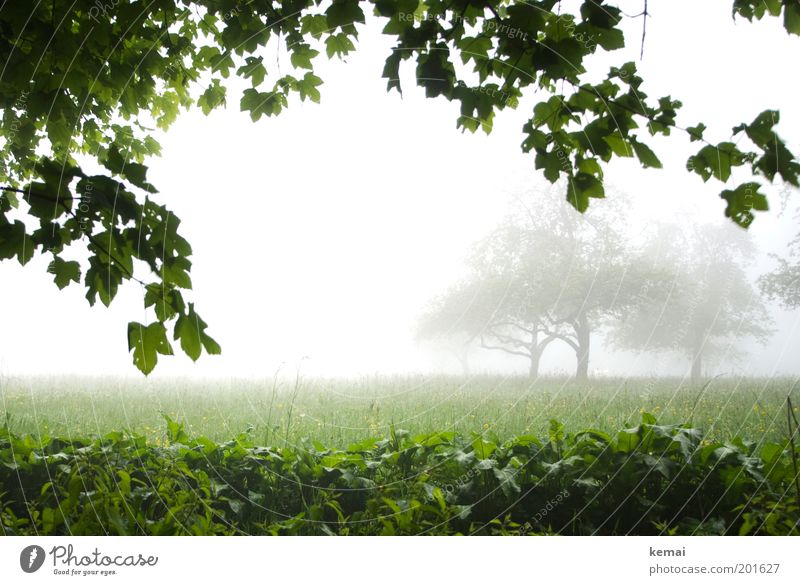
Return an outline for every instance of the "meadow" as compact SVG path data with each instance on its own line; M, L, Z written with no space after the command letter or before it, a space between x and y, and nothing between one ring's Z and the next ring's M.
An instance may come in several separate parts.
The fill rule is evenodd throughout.
M63 378L3 379L0 394L0 532L7 535L230 535L239 534L324 535L485 534L489 535L800 534L800 485L797 440L800 397L793 379L715 379L697 387L676 380L602 379L580 385L561 379L410 377L403 378L230 380L207 382Z
M416 434L447 430L466 434L489 431L504 439L525 433L546 436L550 419L557 419L569 429L593 428L609 432L637 422L644 411L654 414L662 424L689 423L703 430L711 440L741 437L758 443L786 438L785 401L790 394L800 406L800 381L796 379L716 378L699 387L678 378L601 378L579 385L567 378L542 378L533 383L526 378L490 376L458 377L365 377L349 379L306 379L299 378L198 381L179 379L150 381L142 378L0 378L0 416L14 432L69 436L102 435L112 431L127 430L160 442L166 435L163 413L185 425L186 430L221 442L251 427L255 439L265 445L293 443L306 436L331 446L346 447L349 443L388 435L390 423Z

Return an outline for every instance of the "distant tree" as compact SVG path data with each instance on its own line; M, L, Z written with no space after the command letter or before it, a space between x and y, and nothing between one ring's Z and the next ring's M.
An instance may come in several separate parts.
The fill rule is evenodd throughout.
M419 337L423 339L445 339L455 342L460 351L462 366L469 349L477 344L484 349L503 351L508 354L523 357L529 362L529 374L532 379L538 376L540 360L545 349L556 337L548 333L544 322L545 316L533 298L524 298L524 285L509 272L494 272L490 266L474 267L470 276L453 286L443 295L435 299L420 321Z
M790 244L785 257L774 256L778 263L778 267L773 271L762 276L759 280L759 286L764 295L773 300L777 300L784 308L791 309L800 308L800 232ZM800 212L797 212L797 219L800 219Z
M453 353L461 366L463 375L470 375L469 355L477 337L484 326L488 317L482 313L481 292L474 281L470 282L465 281L451 287L446 294L441 295L431 302L427 310L418 321L416 333L417 341L439 342Z
M725 354L729 356L738 354L735 345L740 338L750 337L764 343L771 333L771 320L762 301L747 275L746 268L754 253L753 246L746 233L727 226L697 226L688 229L670 225L660 225L655 229L642 257L652 263L655 279L646 282L638 292L639 302L631 304L632 309L616 322L611 340L622 348L644 351L678 352L688 356L691 361L690 374L692 382L699 382L703 376L705 360Z
M611 217L619 218L620 209L597 206L584 216L573 214L550 190L550 194L536 194L536 211L520 206L493 232L475 246L470 258L468 276L444 295L434 301L421 326L428 334L451 335L456 332L469 342L477 340L483 348L500 351L528 359L530 377L537 377L542 354L552 342L559 340L570 346L576 353L576 379L585 380L588 376L592 334L621 313L634 299L629 293L643 277L633 255L626 249L624 237Z

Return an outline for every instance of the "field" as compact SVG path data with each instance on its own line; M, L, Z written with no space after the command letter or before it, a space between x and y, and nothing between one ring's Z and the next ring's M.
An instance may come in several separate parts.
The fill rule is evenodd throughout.
M594 428L610 432L639 421L642 412L650 412L663 423L693 423L714 440L739 437L758 442L786 438L785 399L791 393L800 405L800 381L792 379L716 379L703 388L675 379L599 379L582 386L565 379L543 379L534 384L523 378L479 377L397 377L342 380L221 380L213 383L178 380L150 382L142 379L40 378L0 380L0 414L12 431L64 437L106 434L112 431L129 430L156 442L167 437L162 413L184 424L187 430L216 441L226 440L252 426L254 438L264 445L292 443L305 436L331 446L346 447L349 443L388 434L390 423L416 434L450 430L465 434L490 431L505 439L520 434L546 435L550 419L557 419L570 429Z
M412 377L315 380L297 379L204 382L103 379L3 379L0 394L0 523L6 534L583 534L797 534L800 520L800 487L797 483L797 453L788 438L797 429L787 409L787 396L800 405L796 380L716 379L700 387L665 379L601 379L580 386L563 379L542 379L533 384L522 378L478 377Z

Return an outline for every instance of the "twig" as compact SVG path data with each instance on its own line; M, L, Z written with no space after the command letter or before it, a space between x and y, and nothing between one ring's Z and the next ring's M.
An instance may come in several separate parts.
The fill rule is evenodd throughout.
M648 10L648 0L644 0L644 9L642 14L643 20L643 26L641 42L640 59L641 61L643 58L643 54L645 42L646 34L646 27L647 19L649 15Z

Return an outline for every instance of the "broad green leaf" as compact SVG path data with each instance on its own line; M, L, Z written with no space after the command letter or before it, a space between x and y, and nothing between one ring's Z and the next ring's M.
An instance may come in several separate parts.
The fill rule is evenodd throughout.
M213 355L221 353L219 345L210 337L204 332L207 328L207 324L199 317L195 311L193 302L188 304L188 314L179 316L176 322L174 332L174 339L180 339L181 349L195 362L200 356L203 348L205 348L206 352Z
M63 289L72 282L79 283L80 281L81 272L79 263L75 261L65 261L61 258L56 256L49 266L47 271L54 275L54 281L59 289Z
M152 372L158 361L158 355L172 355L173 352L166 335L166 329L162 323L156 322L146 326L136 322L131 322L128 326L128 340L129 350L133 352L133 361L135 366L146 375Z
M723 190L719 196L727 201L727 206L725 212L726 217L730 218L742 227L749 227L754 218L753 210L764 211L768 210L768 204L766 196L760 192L761 186L756 182L745 183L733 190Z
M661 162L652 150L646 145L633 138L632 137L630 142L635 152L637 157L644 167L662 168L663 166Z
M364 23L365 19L364 13L357 0L334 0L325 13L327 19L327 23L330 30L340 27L344 30L347 26L357 22Z
M329 59L333 57L333 56L344 57L351 51L355 50L355 46L345 33L339 33L329 36L326 40L326 53Z

